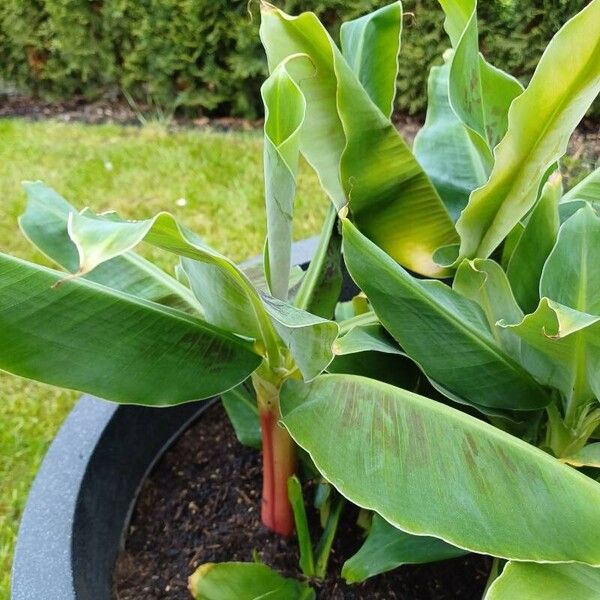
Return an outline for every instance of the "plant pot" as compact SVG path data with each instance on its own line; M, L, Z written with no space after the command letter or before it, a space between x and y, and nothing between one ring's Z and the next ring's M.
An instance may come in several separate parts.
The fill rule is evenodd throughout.
M153 466L178 436L216 400L190 403L167 409L121 406L88 396L83 396L68 417L48 450L31 490L21 522L16 546L12 577L12 600L110 600L112 572L137 495L145 478ZM307 265L316 247L317 238L294 243L292 260L295 265ZM342 298L350 298L356 291L355 285L346 277ZM245 264L250 265L259 259L254 259Z

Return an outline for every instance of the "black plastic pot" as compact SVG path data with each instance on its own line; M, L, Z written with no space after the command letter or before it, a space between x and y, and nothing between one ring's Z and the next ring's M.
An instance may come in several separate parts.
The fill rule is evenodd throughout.
M138 492L147 474L177 437L216 400L190 403L173 408L163 409L116 405L90 396L83 396L72 411L48 450L31 490L19 529L12 574L12 600L110 600L112 573ZM293 264L307 265L318 241L314 238L293 244ZM356 289L347 276L342 298L350 298Z

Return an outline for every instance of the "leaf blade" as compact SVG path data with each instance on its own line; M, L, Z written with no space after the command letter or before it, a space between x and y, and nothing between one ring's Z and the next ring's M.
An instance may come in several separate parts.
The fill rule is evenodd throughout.
M391 118L393 110L398 70L398 56L400 51L402 27L402 2L394 2L361 17L342 23L340 31L341 50L343 55L374 103L387 118Z
M212 396L234 386L249 375L259 364L260 358L253 353L249 344L184 313L129 296L85 280L68 281L56 288L52 288L64 278L61 273L0 254L0 324L3 334L3 343L0 349L0 368L15 374L54 385L91 393L117 402L161 406L175 404Z
M466 551L450 545L436 538L424 536L413 536L394 527L377 514L374 514L371 529L365 541L357 553L347 560L343 565L342 576L348 583L360 583L373 576L384 573L406 564L420 564L434 562L465 555Z
M67 233L68 214L77 212L75 208L51 188L39 181L24 183L28 200L25 212L19 217L19 224L24 234L42 253L67 271L74 273L78 271L79 261L77 249ZM171 306L196 314L201 314L201 308L188 288L151 263L134 252L128 252L119 257L115 258L92 273L87 274L86 278L106 286L155 302Z
M283 422L296 442L308 452L319 470L345 497L362 507L374 510L396 527L412 534L438 537L460 548L518 560L577 561L600 565L600 549L597 542L600 525L600 485L534 447L487 424L447 406L398 388L360 377L345 375L324 375L307 385L289 380L283 387L281 399Z
M444 272L432 259L433 252L440 246L455 242L457 238L452 222L435 189L395 128L372 101L317 18L313 13L304 13L297 17L292 17L273 7L262 5L261 36L271 70L289 56L299 53L307 54L313 63L313 72L293 73L307 100L305 127L301 149L308 161L318 172L321 182L338 210L348 205L361 229L399 261L415 271L432 275L440 275Z
M473 192L468 204L457 223L457 229L461 238L460 256L465 257L487 257L533 205L541 179L547 170L565 151L569 137L600 90L600 63L596 60L600 49L600 35L596 26L600 18L600 0L593 0L583 10L564 25L547 47L526 90L512 104L509 112L507 133L496 149L494 167L487 183ZM578 48L572 53L569 48Z
M315 600L315 593L311 588L297 581L282 576L266 565L259 563L228 562L230 563L207 563L199 567L189 579L189 588L195 600Z
M554 565L509 562L503 572L494 582L485 596L485 600L511 600L517 598L524 600L563 600L567 598L576 598L580 600L596 600L600 587L600 570L583 565L574 564Z
M366 294L382 324L395 337L409 357L418 363L429 377L454 394L473 404L494 408L509 408L525 410L543 407L550 401L547 395L526 370L502 350L492 336L484 314L478 305L438 281L418 281L412 277L357 230L349 221L345 220L343 227L345 257L350 274Z

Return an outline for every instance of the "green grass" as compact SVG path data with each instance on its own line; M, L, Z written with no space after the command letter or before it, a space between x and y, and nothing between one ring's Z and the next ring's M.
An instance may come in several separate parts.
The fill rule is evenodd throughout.
M162 210L170 211L212 245L237 261L261 251L265 233L262 174L262 143L259 133L233 134L190 131L171 133L158 126L139 128L3 120L0 124L0 250L32 260L44 262L19 232L16 219L25 207L20 181L42 179L79 207L89 206L99 210L113 209L128 218L143 218ZM77 397L75 393L54 389L0 373L0 599L8 598L10 567L19 518L31 483L46 449ZM317 233L327 204L313 174L303 167L300 176L296 238ZM172 258L144 247L141 252L166 268L172 268ZM184 197L186 204L183 208L176 203Z

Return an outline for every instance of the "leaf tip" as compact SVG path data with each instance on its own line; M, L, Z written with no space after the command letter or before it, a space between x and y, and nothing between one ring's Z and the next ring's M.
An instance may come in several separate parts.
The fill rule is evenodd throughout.
M200 565L188 579L188 589L194 598L200 597L197 595L198 591L199 584L202 578L206 576L209 571L215 566L215 563L207 563Z
M260 9L262 13L272 13L277 11L277 7L271 4L265 0L260 0Z

